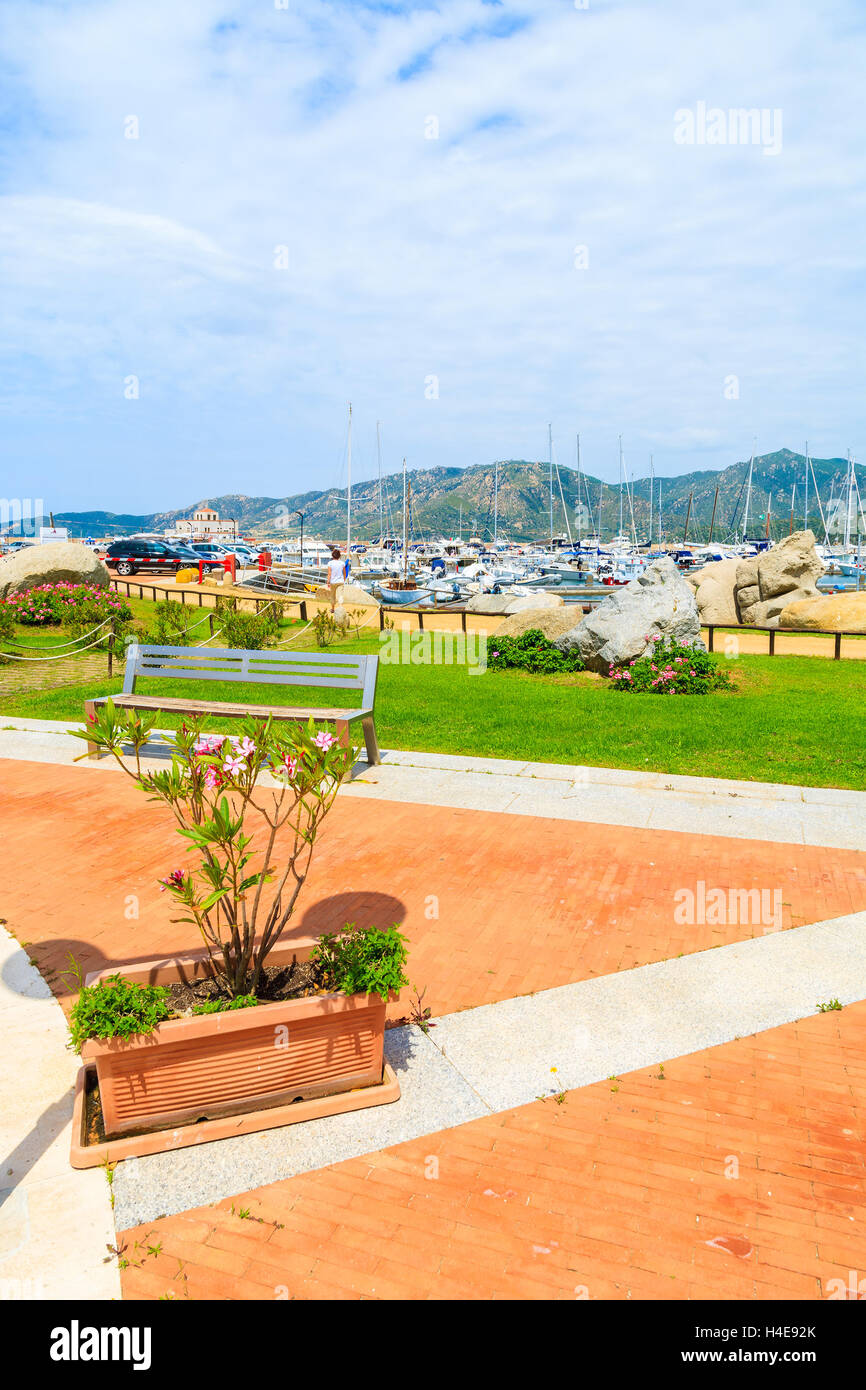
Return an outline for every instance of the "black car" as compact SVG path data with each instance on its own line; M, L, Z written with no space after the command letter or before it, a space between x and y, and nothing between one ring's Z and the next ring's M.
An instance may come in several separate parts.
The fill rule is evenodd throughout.
M176 571L185 568L197 568L202 557L187 547L171 546L163 542L133 539L113 542L108 548L105 557L105 564L119 575L126 576L139 572ZM205 571L215 569L223 570L223 564L205 560Z

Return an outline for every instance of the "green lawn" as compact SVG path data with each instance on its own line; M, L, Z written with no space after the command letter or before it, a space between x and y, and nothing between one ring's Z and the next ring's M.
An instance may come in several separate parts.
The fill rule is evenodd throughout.
M746 655L728 663L737 689L701 697L639 696L616 692L600 679L585 674L545 677L510 672L469 676L465 667L381 664L377 705L377 726L383 747L814 785L866 789L866 757L862 728L866 697L866 662L787 656L767 657ZM267 703L356 704L343 693L210 682L197 688L185 680L142 683L140 691ZM119 676L88 684L0 697L0 719L10 716L81 720L84 696L116 693L122 684ZM374 638L335 645L334 651L378 652L379 642ZM307 633L299 644L312 646Z

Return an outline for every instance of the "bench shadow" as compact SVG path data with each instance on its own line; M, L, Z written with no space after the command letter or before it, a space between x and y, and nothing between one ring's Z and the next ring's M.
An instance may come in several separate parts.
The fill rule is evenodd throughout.
M391 895L365 890L359 890L324 897L309 905L283 938L290 941L293 936L317 935L342 931L348 923L358 927L375 926L382 928L403 923L407 913L406 904Z

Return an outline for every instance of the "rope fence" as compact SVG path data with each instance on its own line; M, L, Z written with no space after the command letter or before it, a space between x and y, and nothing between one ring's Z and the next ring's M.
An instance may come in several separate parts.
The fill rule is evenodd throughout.
M8 646L17 646L19 652L41 652L45 651L58 652L62 646L76 646L87 637L93 637L94 632L99 632L111 622L110 616L106 618L96 627L92 627L89 632L82 632L70 642L47 642L42 646L32 646L25 642L16 642L10 636L6 640Z

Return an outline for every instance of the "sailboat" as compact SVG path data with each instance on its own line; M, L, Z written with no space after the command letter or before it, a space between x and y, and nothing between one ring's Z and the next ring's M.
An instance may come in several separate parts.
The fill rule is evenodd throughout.
M406 471L406 459L403 458L403 526L402 549L402 575L390 579L373 587L373 593L383 604L394 605L403 605L425 603L433 597L431 589L420 587L414 577L409 574L408 565L409 535L409 511L411 488Z

